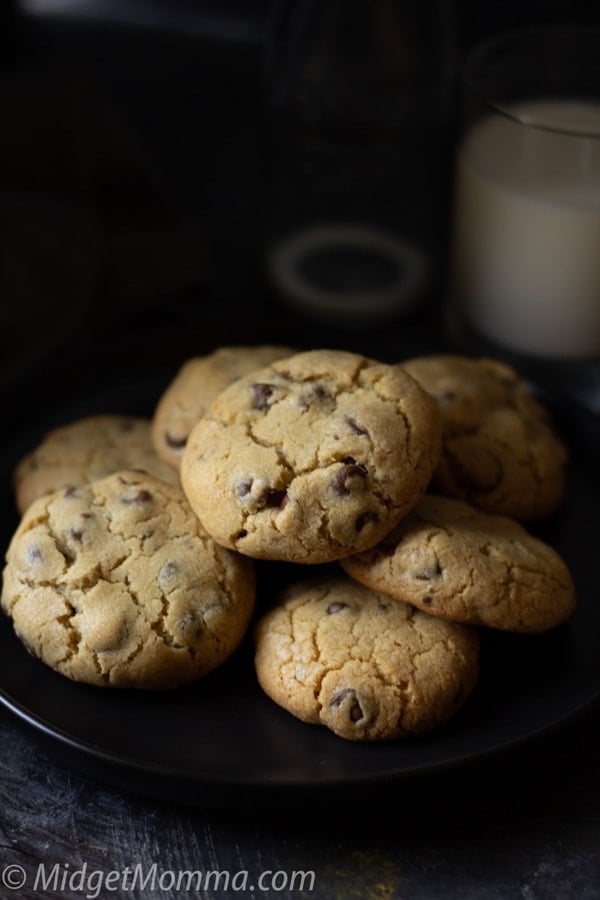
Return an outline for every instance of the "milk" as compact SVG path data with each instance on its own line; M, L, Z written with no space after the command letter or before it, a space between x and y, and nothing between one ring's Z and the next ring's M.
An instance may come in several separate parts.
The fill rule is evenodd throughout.
M467 135L457 156L453 261L453 303L463 311L468 322L485 337L520 352L541 356L580 357L600 354L600 104L556 100L520 104L509 111L517 118L495 114L477 123Z

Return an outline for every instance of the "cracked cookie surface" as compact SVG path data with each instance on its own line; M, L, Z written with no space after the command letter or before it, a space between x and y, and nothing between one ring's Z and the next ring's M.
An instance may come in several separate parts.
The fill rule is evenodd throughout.
M369 589L342 574L294 583L284 590L276 606L263 615L255 626L255 667L260 686L273 701L304 722L324 725L342 738L359 741L394 740L430 731L444 724L463 705L476 686L479 674L479 639L476 629L428 616L413 607Z
M13 483L17 508L22 515L33 500L60 489L97 480L121 469L139 468L173 483L178 481L177 474L156 455L151 440L151 421L145 418L119 415L97 415L83 418L53 429L46 434L38 446L20 461L13 474Z
M206 534L179 488L145 473L125 470L89 484L68 488L33 501L10 542L3 577L1 607L11 618L15 631L31 653L55 670L76 681L119 688L171 688L194 681L223 663L242 641L253 611L255 595L254 563L220 547Z
M436 399L442 419L442 454L431 484L441 493L463 500L487 512L502 514L524 521L543 518L555 511L563 499L565 488L566 447L553 428L547 410L531 393L515 369L497 360L482 358L478 359L456 355L440 355L408 359L401 365Z
M157 454L167 463L178 470L186 443L192 428L205 413L216 395L241 376L263 367L278 359L295 354L295 349L277 345L219 347L208 355L191 358L184 363L159 399L152 421L152 441Z
M219 394L208 411L191 432L180 471L184 491L207 530L222 545L253 557L304 563L324 563L374 545L415 504L427 486L440 454L440 418L434 400L403 369L342 351L318 350L300 353L245 376Z
M461 501L434 495L425 495L413 510L376 548L340 562L347 574L369 587L411 604L432 615L459 622L524 633L540 633L555 627L568 619L575 608L575 589L568 567L560 555L551 547L525 530L519 523L506 517L484 513Z

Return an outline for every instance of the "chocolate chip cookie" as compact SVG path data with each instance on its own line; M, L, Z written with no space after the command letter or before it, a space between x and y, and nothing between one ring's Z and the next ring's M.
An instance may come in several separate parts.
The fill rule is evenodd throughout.
M79 419L51 430L44 437L38 447L21 460L13 474L13 483L17 508L23 514L33 500L56 490L96 480L123 468L140 468L173 483L178 481L178 475L157 456L152 446L150 420L139 417L116 415L96 415Z
M283 593L276 606L261 617L255 627L255 667L260 686L273 701L304 722L323 725L341 737L357 741L381 741L408 737L432 730L447 722L460 708L475 689L479 674L479 640L477 630L430 616L378 592L372 591L341 573L336 577L318 578L292 584Z
M568 567L556 550L526 531L520 523L506 517L484 513L463 502L441 496L425 495L407 517L376 547L364 553L341 561L344 571L364 585L411 604L432 615L459 622L524 633L544 632L566 621L575 609L575 589Z
M185 362L159 399L152 421L152 441L158 456L178 470L190 431L206 411L217 394L238 378L281 358L291 355L297 351L289 347L274 345L220 347L207 355L190 359Z
M566 447L552 426L548 411L532 394L515 369L501 362L485 358L476 359L457 355L440 355L415 358L404 362L403 367L436 399L442 419L442 455L432 483L439 492L465 501L487 512L502 514L524 521L543 518L554 512L562 502L565 489Z
M193 429L185 450L180 471L184 492L209 533L224 546L253 557L303 563L326 563L374 545L411 509L425 490L440 455L440 423L436 403L403 369L340 350L314 350L288 357L238 380L218 395L208 412Z
M119 688L168 689L197 680L224 662L239 645L248 627L255 601L255 574L252 562L218 546L205 532L179 488L145 473L125 470L89 484L71 487L40 498L30 505L10 543L3 575L1 607L11 617L15 632L31 653L67 678L91 684Z

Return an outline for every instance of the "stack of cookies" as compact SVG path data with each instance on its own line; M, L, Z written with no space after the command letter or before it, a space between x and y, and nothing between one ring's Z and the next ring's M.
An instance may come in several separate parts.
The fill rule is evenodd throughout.
M263 692L292 715L354 741L393 740L441 727L462 707L478 683L481 627L526 633L544 632L566 621L575 609L574 587L568 568L556 551L526 530L526 523L550 515L563 502L566 452L544 411L514 370L496 361L455 356L422 357L392 365L341 350L296 351L289 347L222 347L207 356L187 361L158 401L151 421L99 415L56 429L16 468L15 489L21 521L7 553L1 604L27 648L54 669L75 680L112 687L171 688L199 679L229 659L250 629L255 645L255 673ZM256 560L290 563L290 584L257 612ZM307 577L294 581L298 563L307 567Z

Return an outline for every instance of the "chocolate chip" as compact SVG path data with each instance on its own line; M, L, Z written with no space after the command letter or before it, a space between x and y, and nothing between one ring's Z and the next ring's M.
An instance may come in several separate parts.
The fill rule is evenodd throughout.
M353 699L349 706L349 717L352 722L356 722L363 718L364 714L356 696L355 690L351 688L344 688L333 695L329 704L331 708L337 708L342 705L347 698L352 697Z
M349 688L344 688L333 695L330 700L330 707L335 708L339 707L346 697L350 695L355 695L354 689Z
M284 508L288 499L286 490L270 490L266 500L266 505L273 508L275 507Z
M431 595L427 595L422 598L423 605L430 606L434 603L433 597L429 596Z
M442 573L442 569L440 566L438 561L436 560L429 566L424 570L414 574L414 578L417 580L423 580L428 581L439 577Z
M81 514L81 518L86 520L94 518L94 514L90 512L84 512Z
M251 490L252 484L252 480L245 480L238 483L235 488L235 494L239 497L243 497L249 494Z
M159 572L158 576L159 580L170 580L179 572L180 568L179 564L173 560L169 560L162 566Z
M264 484L262 479L255 480L249 479L244 479L237 484L234 490L236 496L245 501L244 505L248 506L256 511L266 507L275 508L284 508L288 501L287 492L281 489L276 489Z
M379 518L377 514L371 511L367 511L358 517L355 522L355 529L357 532L361 532L367 524L378 522Z
M353 722L358 721L363 718L363 711L358 702L359 701L355 701L352 705L350 709L350 717Z
M72 485L69 485L65 490L63 496L66 497L72 497L77 495L77 490L76 486Z
M254 408L263 411L267 410L269 407L269 399L273 393L273 386L265 383L255 383L250 387L254 400Z
M264 506L272 508L278 507L282 508L286 505L287 499L287 494L285 490L268 489L261 496L260 500Z
M352 477L358 476L365 479L367 475L367 469L362 465L356 464L352 458L348 458L348 461L345 461L343 466L337 472L331 482L331 486L338 496L347 496L351 494L351 489L348 483Z
M71 537L79 543L82 544L83 540L83 530L76 528L70 530Z
M456 399L456 392L452 390L447 390L440 395L438 399L443 403L447 403L451 402Z
M176 632L190 639L198 638L201 634L203 630L203 622L191 611L186 611L179 619L176 624Z
M352 431L359 435L368 435L369 433L367 429L358 424L354 418L346 415L346 422L350 427Z
M343 602L338 601L334 601L328 605L327 610L327 614L334 614L341 611L343 609L348 607L348 604Z
M167 430L164 434L164 438L167 445L172 448L177 449L183 448L187 442L187 436L179 437L172 436Z
M120 501L124 504L139 504L141 505L149 502L152 500L152 496L146 489L142 489L133 497L123 497Z
M320 401L324 401L330 399L331 395L323 386L319 384L315 384L312 388L311 395L315 400Z
M30 564L39 562L43 560L43 553L42 549L39 544L32 544L27 548L26 553L26 561Z

